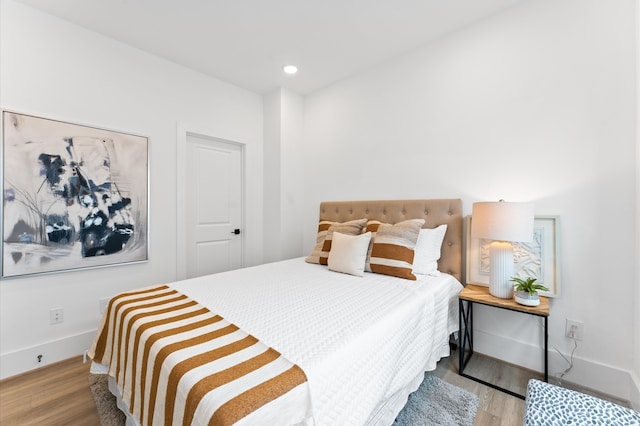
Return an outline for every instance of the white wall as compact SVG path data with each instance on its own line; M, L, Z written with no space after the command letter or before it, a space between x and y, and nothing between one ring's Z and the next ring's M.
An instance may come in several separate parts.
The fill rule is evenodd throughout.
M246 192L245 265L262 263L262 96L188 70L9 0L2 0L0 24L0 105L5 108L42 116L150 136L150 261L142 264L7 280L0 281L0 377L5 377L81 353L90 345L99 317L99 300L123 290L146 285L170 282L176 279L176 130L179 122L188 130L205 132L212 136L245 144L246 166L245 186ZM63 324L49 326L49 309L63 306L65 319ZM37 364L37 354L44 354L43 363Z
M303 249L302 213L303 205L303 98L290 90L279 88L264 96L264 209L264 222L269 225L264 227L264 259L268 262L300 256Z
M636 259L640 258L640 4L636 1L635 6L636 22L635 20L636 42L636 103L635 107L636 117L636 255ZM636 326L634 337L634 370L635 392L631 398L635 403L633 407L640 412L640 326ZM635 288L635 300L634 309L635 315L634 324L640 324L640 261L636 261Z
M264 201L264 223L269 224L264 230L264 246L269 245L269 249L264 251L264 261L269 262L282 259L281 246L281 228L282 224L281 217L282 208L281 199L281 159L282 119L282 90L278 89L263 96L263 112L264 166L263 188L265 196Z
M281 167L282 185L281 190L283 211L287 212L280 217L283 224L281 230L284 243L283 258L292 258L298 256L304 248L303 241L303 213L304 175L303 114L303 97L293 91L282 89L282 144L283 148L281 160Z
M563 371L568 366L553 348L567 355L574 345L564 335L566 318L585 322L584 337L576 352L576 365L565 379L626 399L631 396L633 360L634 304L635 244L637 208L635 185L635 16L633 0L542 0L530 1L443 38L422 49L305 97L305 247L312 249L319 201L327 199L356 199L462 197L465 213L470 215L472 202L501 199L534 202L537 214L560 215L562 295L552 301L550 321L551 374ZM535 369L542 369L541 330L537 320L516 314L480 308L477 314L476 350ZM520 337L514 337L522 324L529 326Z

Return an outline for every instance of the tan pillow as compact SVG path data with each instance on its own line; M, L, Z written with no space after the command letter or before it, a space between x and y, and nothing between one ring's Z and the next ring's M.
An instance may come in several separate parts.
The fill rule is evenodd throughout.
M371 253L373 246L373 242L374 242L378 227L384 222L376 220L368 220L365 228L364 232L371 232L371 240L369 246L366 260L365 265L365 271L372 272L370 265L370 261Z
M318 263L327 265L328 257L331 246L332 233L335 231L349 235L360 235L366 223L366 219L358 219L342 223L338 222L325 220L320 220L318 227L317 238L316 244L310 255L305 260L309 263Z
M374 237L372 233L372 242L369 263L371 272L389 275L416 281L416 276L412 273L414 256L414 250L419 234L421 227L425 224L425 219L413 219L400 222L393 225L382 223L377 225L373 224L371 228L377 227ZM369 226L367 226L367 231L370 231Z

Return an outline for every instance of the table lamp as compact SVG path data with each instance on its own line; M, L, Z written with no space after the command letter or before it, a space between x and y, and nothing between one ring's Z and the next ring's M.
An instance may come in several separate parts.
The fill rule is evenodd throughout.
M472 224L471 237L494 240L490 245L490 271L489 290L491 295L501 298L511 298L513 294L513 282L509 281L514 277L514 259L512 242L530 242L533 238L534 218L533 203L515 203L502 200L498 202L479 202L473 204L472 213Z

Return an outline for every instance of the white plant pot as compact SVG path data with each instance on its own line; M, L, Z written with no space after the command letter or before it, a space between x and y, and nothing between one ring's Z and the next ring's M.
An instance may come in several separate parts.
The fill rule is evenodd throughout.
M515 291L514 294L514 300L518 303L527 306L538 306L540 302L538 293L537 292L532 295L526 291Z

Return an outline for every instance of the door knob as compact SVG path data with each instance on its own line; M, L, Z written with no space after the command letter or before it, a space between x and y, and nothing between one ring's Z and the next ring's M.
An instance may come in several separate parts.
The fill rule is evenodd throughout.
M230 233L237 235L241 234L240 233L240 229L237 228L235 229Z

